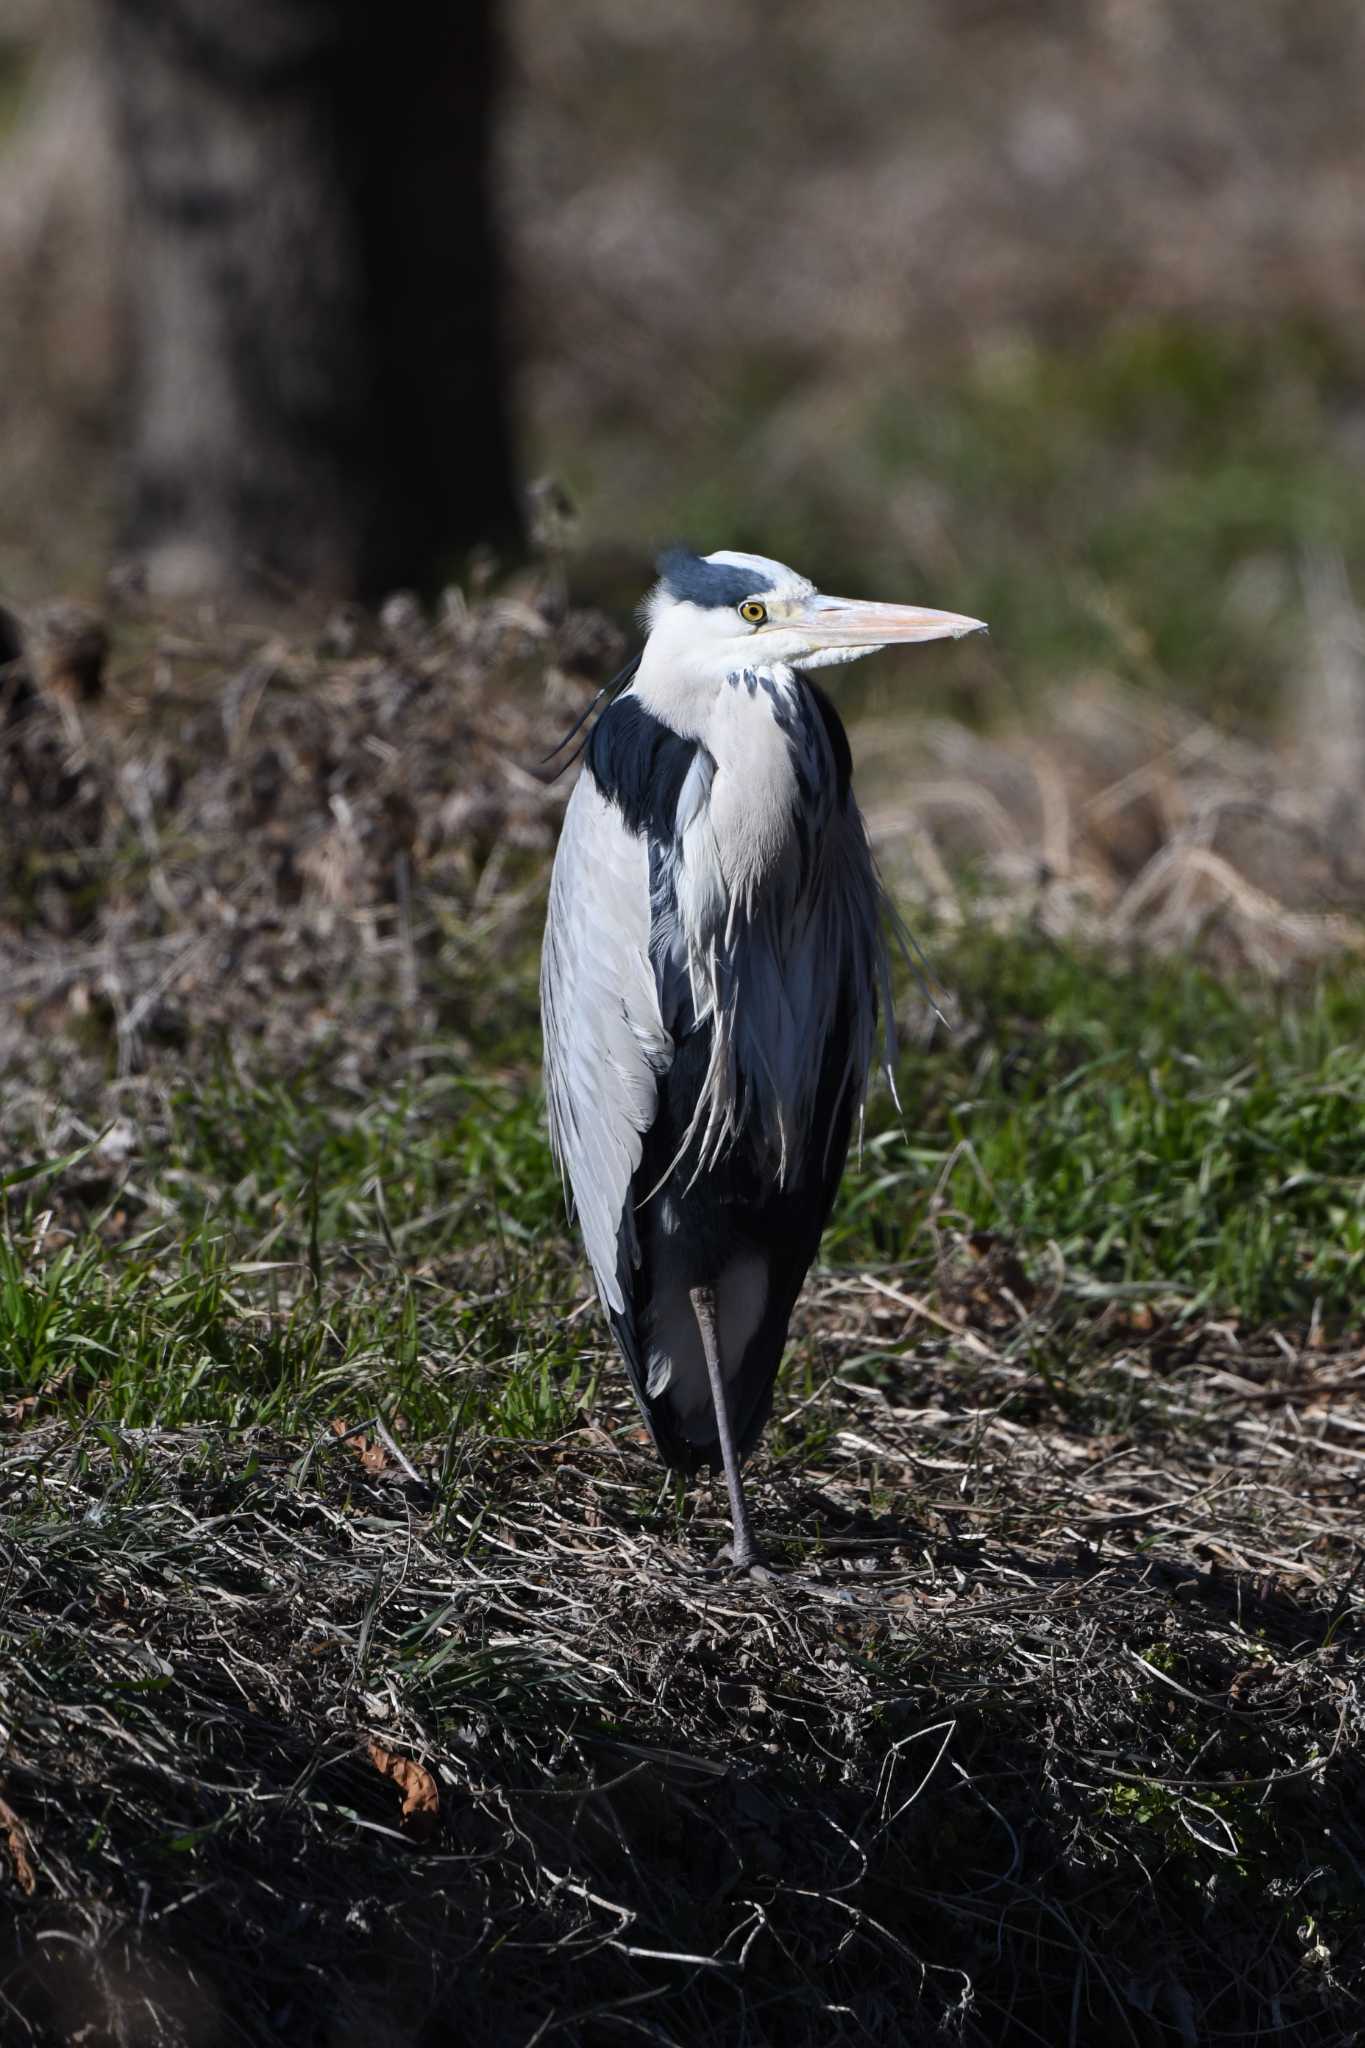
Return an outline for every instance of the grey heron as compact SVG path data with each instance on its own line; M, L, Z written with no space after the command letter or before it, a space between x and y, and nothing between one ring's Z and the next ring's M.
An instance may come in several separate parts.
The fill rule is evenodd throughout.
M889 646L984 631L981 621L948 612L830 598L782 563L752 554L668 550L642 612L648 637L590 734L554 861L540 975L550 1133L604 1310L659 1457L676 1471L723 1466L733 1526L732 1564L744 1571L760 1561L740 1472L768 1417L792 1311L830 1212L872 1065L879 1013L889 1002L889 910L852 792L850 746L836 709L809 672Z

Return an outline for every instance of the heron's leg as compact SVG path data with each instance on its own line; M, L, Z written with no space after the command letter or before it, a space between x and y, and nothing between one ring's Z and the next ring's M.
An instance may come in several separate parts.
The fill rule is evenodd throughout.
M760 1562L762 1555L754 1536L741 1478L739 1457L733 1434L729 1400L721 1361L717 1323L715 1289L707 1285L690 1289L690 1298L705 1354L728 1493L733 1529L732 1561L737 1570L748 1570Z

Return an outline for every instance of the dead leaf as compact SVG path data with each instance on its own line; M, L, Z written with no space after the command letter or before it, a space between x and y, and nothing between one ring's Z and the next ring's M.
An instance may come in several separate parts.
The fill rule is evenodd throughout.
M37 1877L29 1855L29 1837L24 1823L4 1799L0 1797L0 1827L14 1870L16 1881L26 1896L33 1896L37 1886Z
M370 1759L381 1775L391 1778L404 1794L399 1823L403 1832L415 1842L423 1842L430 1838L437 1824L440 1807L438 1787L431 1773L414 1760L389 1751L371 1739L368 1749Z
M334 1435L345 1440L344 1446L356 1457L367 1473L374 1475L385 1470L389 1461L382 1444L377 1441L372 1442L363 1434L347 1436L348 1425L343 1418L334 1418L331 1427Z
M1239 1670L1228 1684L1227 1695L1229 1703L1239 1707L1247 1705L1252 1694L1274 1684L1280 1677L1279 1668L1273 1664L1259 1664Z

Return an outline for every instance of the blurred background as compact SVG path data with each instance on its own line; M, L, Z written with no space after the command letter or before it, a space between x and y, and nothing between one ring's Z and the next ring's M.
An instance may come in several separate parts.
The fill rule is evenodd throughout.
M570 10L528 0L508 16L517 60L500 164L521 300L523 418L534 460L562 470L583 507L585 534L599 544L675 527L807 561L828 582L930 593L987 617L1018 684L1094 662L1158 665L1176 690L1243 712L1277 685L1298 639L1304 551L1341 550L1359 564L1365 424L1359 338L1365 275L1365 20L1330 0L1191 3L1187 0L795 0L795 4L592 4Z
M313 599L438 590L484 544L515 566L532 479L575 594L628 623L660 541L755 548L794 561L827 588L937 603L989 619L992 641L856 673L870 807L931 893L963 855L1008 881L1045 872L1109 916L1138 881L1148 918L1183 874L1177 928L1198 904L1231 905L1266 961L1340 938L1282 922L1354 900L1362 855L1354 798L1365 763L1362 636L1352 597L1365 574L1365 15L1331 0L727 0L510 0L414 11L398 44L349 0L213 8L206 0L0 0L0 596L20 610L60 595L99 600L111 563L139 560L155 595ZM916 731L919 808L908 822L896 739L908 703L939 721Z

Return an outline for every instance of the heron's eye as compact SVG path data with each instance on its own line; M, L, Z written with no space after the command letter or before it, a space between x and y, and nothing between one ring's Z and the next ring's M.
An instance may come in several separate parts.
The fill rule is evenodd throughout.
M749 599L740 604L738 608L741 617L747 622L755 626L764 623L768 617L766 606L756 599Z

